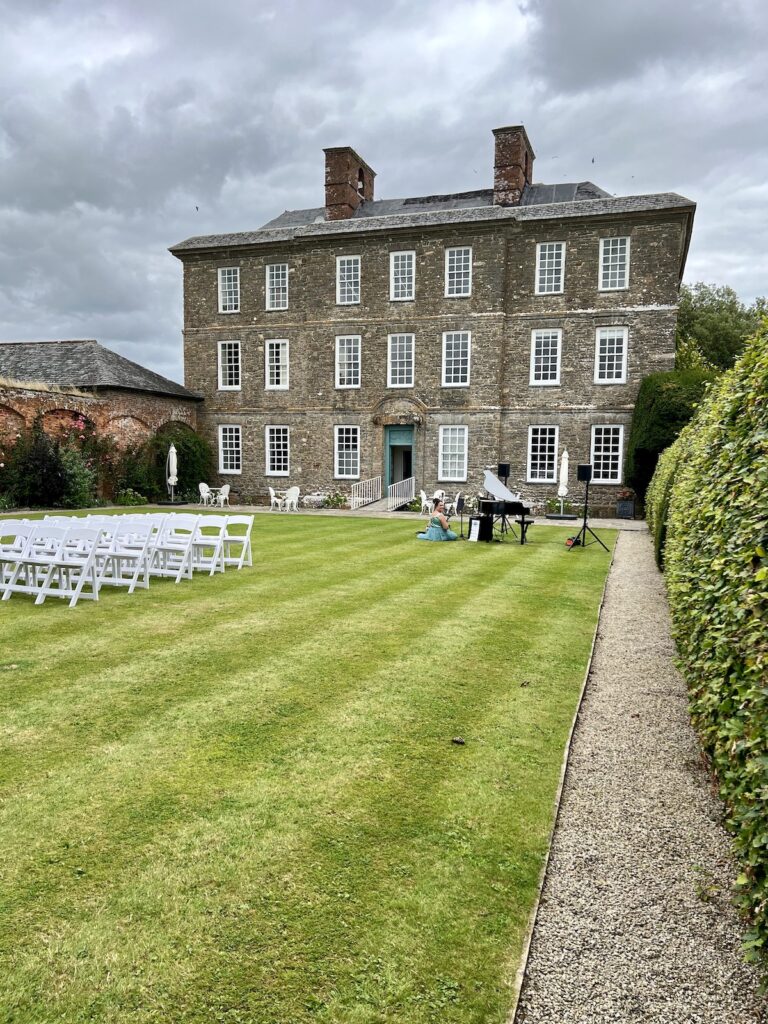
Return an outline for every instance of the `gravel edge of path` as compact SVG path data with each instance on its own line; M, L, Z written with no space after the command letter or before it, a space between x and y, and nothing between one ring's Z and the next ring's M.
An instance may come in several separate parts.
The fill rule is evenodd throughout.
M602 618L608 584L618 543L618 536L611 552L611 558L601 594L587 664L565 746L559 775L558 784L553 802L553 816L545 855L539 874L535 901L530 911L519 962L512 989L512 1001L507 1020L509 1024L514 1024L523 988L542 896L548 872L568 770L571 749L580 713L592 670L592 666Z
M655 566L648 532L619 533L605 588L590 663L566 754L550 848L515 988L515 997L507 1024L605 1024L628 1021L679 1024L764 1024L768 1019L757 970L744 962L739 945L743 924L729 898L737 871L722 820L722 806L714 793L689 720L686 688L673 663L674 651L663 579Z

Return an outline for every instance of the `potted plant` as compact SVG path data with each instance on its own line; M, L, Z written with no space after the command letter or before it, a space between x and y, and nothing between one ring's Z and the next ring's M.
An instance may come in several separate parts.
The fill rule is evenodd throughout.
M634 491L630 488L622 488L617 492L616 499L616 513L618 518L627 519L634 519L635 515L635 504L636 496Z

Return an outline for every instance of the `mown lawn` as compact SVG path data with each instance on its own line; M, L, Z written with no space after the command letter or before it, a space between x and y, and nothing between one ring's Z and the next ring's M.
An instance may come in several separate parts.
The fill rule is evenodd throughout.
M210 1024L503 1022L546 843L563 749L585 669L609 556L598 546L567 552L565 529L534 527L529 545L427 544L415 540L417 522L274 515L255 518L253 569L179 584L156 579L148 592L103 591L99 603L48 601L42 608L17 595L0 608L0 1021L16 1024L64 1022Z

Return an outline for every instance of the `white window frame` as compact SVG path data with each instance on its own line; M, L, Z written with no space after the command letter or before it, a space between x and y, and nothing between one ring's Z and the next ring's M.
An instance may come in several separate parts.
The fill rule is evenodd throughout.
M537 387L559 386L561 369L562 353L562 329L548 328L534 328L531 332L531 339L529 385ZM536 380L535 375L537 367L536 362L536 350L537 336L540 334L555 335L557 340L556 371L555 378L550 380Z
M472 293L473 279L473 246L453 246L445 249L445 291L444 293L446 298L463 298L470 297ZM451 254L458 252L469 252L469 274L466 291L450 291L449 267Z
M265 379L265 390L288 390L290 385L290 352L289 339L266 339L264 347ZM270 383L270 347L275 345L284 346L285 356L284 364L285 366L285 381L278 384L274 384ZM282 359L279 365L283 365Z
M415 284L416 254L415 250L404 250L402 251L395 251L390 253L390 301L411 301L415 299ZM395 295L395 265L397 257L410 257L410 293L406 295Z
M286 262L268 263L265 268L265 308L269 311L287 310L289 307L289 264ZM272 301L273 293L275 287L271 282L271 272L277 268L284 268L285 274L285 302L281 305L277 304Z
M361 301L361 257L357 255L336 256L336 305L358 305ZM357 298L342 300L341 295L341 267L342 261L356 261L357 267Z
M594 383L601 385L625 384L627 380L628 349L629 331L628 326L618 325L604 325L596 329L595 342ZM601 332L621 333L623 340L621 375L617 377L600 377L601 361Z
M240 391L242 388L242 350L241 341L231 339L229 340L218 341L218 391ZM237 372L238 382L236 385L230 384L224 384L223 365L222 358L225 346L236 346L237 356Z
M612 485L622 485L623 479L624 424L593 424L591 430L590 459L593 469L592 483ZM596 433L599 430L605 430L618 431L618 461L617 474L616 478L607 478L597 476L595 470L595 455Z
M354 389L359 389L361 386L362 362L362 340L360 335L342 335L336 336L335 343L335 388L339 390ZM357 383L348 384L340 382L340 341L355 341L357 349Z
M472 335L470 331L450 331L442 333L442 386L446 388L454 388L469 387L471 378L471 363ZM447 357L448 337L455 335L465 335L467 346L467 363L466 380L457 382L453 381L449 382L447 378Z
M528 442L526 472L526 479L528 483L553 483L557 481L558 472L559 426L552 424L530 424L528 430ZM550 431L554 430L554 454L552 464L551 475L534 477L532 473L532 443L534 430L545 430Z
M537 243L536 251L535 290L536 295L546 295L563 294L564 290L566 259L566 241L548 241ZM547 288L545 289L541 287L541 270L542 254L544 246L559 246L561 253L559 288Z
M414 387L415 375L415 334L406 332L388 334L387 362L387 388L410 388ZM393 368L392 361L392 353L393 341L396 339L410 339L410 380L407 382L393 382L392 373Z
M629 286L630 260L630 236L613 236L600 239L598 274L598 291L617 291L628 290ZM606 256L605 250L610 243L623 240L626 244L625 257L625 274L623 284L613 285L603 285L604 269L604 263Z
M225 315L239 313L240 311L240 267L220 267L217 272L218 290L218 312ZM224 298L223 275L227 272L234 272L236 276L236 299L234 304L236 308L224 309Z
M465 482L468 478L468 426L460 424L449 424L440 426L439 431L438 480L442 482ZM463 454L464 470L463 475L455 473L452 475L444 469L444 457L446 446L447 431L458 431L457 436L463 436Z
M219 473L223 475L242 475L243 454L242 447L242 427L238 424L220 424L218 427L218 461ZM224 468L224 456L223 435L225 430L236 431L236 436L238 440L237 450L238 456L239 468Z
M290 475L290 426L283 424L267 424L265 427L265 476L272 477L286 477ZM274 447L270 444L273 439L270 432L275 430L286 431L285 435L287 444L287 468L284 470L275 470L270 468L270 458Z
M361 450L361 435L360 426L353 424L340 424L334 426L334 479L360 479ZM341 473L339 465L339 432L343 430L352 430L356 431L357 439L357 473Z

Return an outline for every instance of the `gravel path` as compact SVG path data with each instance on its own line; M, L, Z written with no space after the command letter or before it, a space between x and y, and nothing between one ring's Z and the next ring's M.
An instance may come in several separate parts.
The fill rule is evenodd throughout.
M621 532L610 576L592 668L574 737L554 841L517 1015L516 1024L604 1024L629 1021L663 1024L755 1024L768 1020L764 1002L759 998L757 972L743 963L739 948L740 922L728 899L736 871L729 857L729 841L719 822L722 811L711 790L689 722L684 685L672 662L673 648L663 581L655 566L648 532Z

